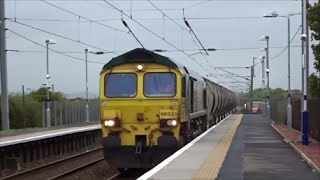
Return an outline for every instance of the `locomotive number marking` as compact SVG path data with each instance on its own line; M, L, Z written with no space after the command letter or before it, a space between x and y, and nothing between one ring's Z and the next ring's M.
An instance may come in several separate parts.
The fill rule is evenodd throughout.
M160 110L160 118L176 118L178 116L178 112L174 110Z
M163 116L177 116L177 112L161 112L160 115Z

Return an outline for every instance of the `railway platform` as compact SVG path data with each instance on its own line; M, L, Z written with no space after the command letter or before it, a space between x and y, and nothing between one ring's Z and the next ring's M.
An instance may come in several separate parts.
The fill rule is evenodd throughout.
M242 115L238 114L234 114L229 116L222 121L182 148L157 166L140 177L139 180L152 179L208 179L231 180L238 180L245 179L252 180L288 179L299 180L303 179L308 180L320 180L320 175L315 172L306 162L302 161L298 154L291 148L289 144L284 142L282 137L272 128L271 123L262 116L258 114Z
M100 138L101 140L101 125L96 122L94 122L64 126L58 126L47 128L40 128L5 131L0 133L0 179L3 174L9 174L17 170L21 170L25 167L35 164L59 158L91 149L101 145Z
M60 136L88 131L92 130L101 129L101 125L98 123L83 123L85 124L81 124L70 126L59 126L48 128L35 128L25 129L8 132L1 132L0 135L0 147L1 147L18 144L21 143L26 143L32 141Z

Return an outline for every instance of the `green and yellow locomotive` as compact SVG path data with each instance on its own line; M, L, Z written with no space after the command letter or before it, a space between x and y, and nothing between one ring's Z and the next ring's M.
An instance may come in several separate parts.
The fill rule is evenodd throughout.
M236 97L234 93L194 73L185 67L168 58L145 49L135 49L131 51L114 58L106 64L101 71L100 78L101 121L103 134L103 138L102 142L104 150L105 159L113 166L119 169L134 168L151 168L166 158L189 141L200 134L211 126L215 124L233 110L236 105Z

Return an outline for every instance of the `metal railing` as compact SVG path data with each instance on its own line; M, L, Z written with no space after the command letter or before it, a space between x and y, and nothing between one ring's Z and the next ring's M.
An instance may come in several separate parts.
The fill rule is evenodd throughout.
M51 126L68 125L70 125L82 123L86 121L86 101L76 100L75 101L49 102L50 107L51 111L50 110L51 116ZM95 101L90 101L89 104L89 122L99 122L100 120L100 116L99 101L97 100ZM47 105L44 101L42 104L42 123L43 127L48 127L48 125L46 119L46 105Z

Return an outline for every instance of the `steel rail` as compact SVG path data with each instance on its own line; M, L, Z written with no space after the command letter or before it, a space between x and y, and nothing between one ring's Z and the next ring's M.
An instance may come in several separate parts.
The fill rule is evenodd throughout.
M95 149L81 153L75 155L62 159L46 164L30 169L20 172L7 176L1 178L1 180L16 179L23 179L23 177L28 176L33 174L42 172L53 166L55 166L59 164L64 163L68 161L73 160L77 158L85 156L91 153L93 153L102 149L102 147L100 147Z

